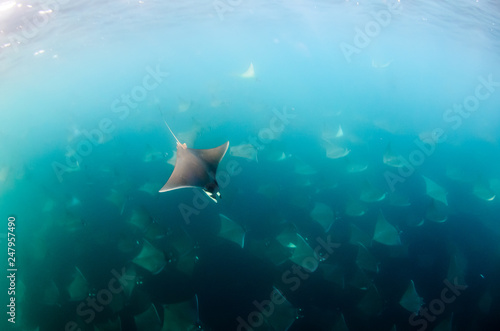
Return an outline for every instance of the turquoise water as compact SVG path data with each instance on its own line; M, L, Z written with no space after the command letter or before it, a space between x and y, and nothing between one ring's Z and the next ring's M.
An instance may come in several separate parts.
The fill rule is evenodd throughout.
M0 3L0 213L0 241L5 276L15 273L15 294L9 294L10 278L2 282L2 324L21 330L312 330L498 330L499 272L500 116L500 6L494 1L416 2L290 1L55 1L4 1ZM218 167L217 176L221 197L216 204L197 187L158 193L174 171L176 142L163 121L188 148L210 149L229 141L230 147ZM6 306L15 297L15 316ZM413 283L417 295L404 296Z

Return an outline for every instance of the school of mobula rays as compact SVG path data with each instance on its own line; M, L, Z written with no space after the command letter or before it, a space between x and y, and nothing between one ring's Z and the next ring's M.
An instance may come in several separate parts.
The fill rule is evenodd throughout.
M20 292L36 293L36 299L25 309L31 313L27 329L58 330L62 324L43 320L42 313L48 311L69 326L82 329L152 331L208 329L273 330L299 329L308 325L322 329L346 330L367 327L384 330L399 330L402 325L425 326L431 323L438 329L449 329L456 319L452 309L439 316L424 316L425 300L418 294L423 291L429 301L439 294L426 292L422 280L401 271L430 272L443 265L435 279L455 294L453 301L466 289L470 278L468 266L470 262L459 242L447 240L445 245L429 244L421 252L419 240L412 242L404 231L417 232L424 228L430 231L449 223L448 218L454 216L447 189L425 175L416 176L423 190L415 194L426 203L418 214L412 207L415 200L407 190L387 192L363 175L372 165L367 158L353 156L356 145L348 143L347 133L340 126L333 130L325 128L321 136L325 155L346 180L321 177L313 163L278 144L271 143L263 151L246 142L229 148L229 141L212 149L192 149L179 140L165 121L166 126L176 141L176 155L167 161L175 167L160 193L188 187L200 189L215 202L221 197L216 170L228 150L230 155L264 167L278 163L293 174L287 177L290 187L270 178L255 184L256 195L276 209L267 211L272 219L266 219L266 235L256 233L254 225L218 213L216 218L202 223L216 224L214 229L204 229L203 237L193 233L186 227L175 223L167 225L153 217L147 207L136 203L128 194L130 188L126 182L117 181L104 200L116 209L117 215L128 220L116 238L91 238L96 246L111 251L108 245L112 245L118 256L111 274L116 286L106 284L81 259L68 267L64 277L50 277L48 268L32 283L40 285L34 288L19 279ZM87 227L76 211L83 205L81 198L68 196L62 218L51 217L54 226L74 240L73 247L88 247L78 240ZM467 182L471 195L483 203L493 203L500 187L499 181L480 178L474 182ZM378 160L386 169L397 170L405 166L405 159L394 153L390 142ZM35 254L30 258L41 266L47 263L49 248L43 245L43 230L29 242ZM147 181L137 183L137 191L150 197L158 193L158 183ZM485 315L491 307L490 293L486 288L476 300L482 306L477 318ZM450 167L445 175L451 180L463 183L469 179L458 170ZM143 159L146 165L161 159L163 165L164 155L148 149ZM55 215L57 203L49 198L43 205L43 214ZM219 307L220 314L208 313L220 300L227 300L229 307ZM391 263L397 265L411 259L415 264L396 271ZM285 208L277 208L280 196L286 198ZM273 314L266 314L263 307L272 303ZM241 192L227 194L246 194L250 188L241 188ZM84 253L76 248L74 254L81 257ZM251 316L261 316L258 324ZM109 175L110 169L99 170ZM64 317L69 308L70 317Z

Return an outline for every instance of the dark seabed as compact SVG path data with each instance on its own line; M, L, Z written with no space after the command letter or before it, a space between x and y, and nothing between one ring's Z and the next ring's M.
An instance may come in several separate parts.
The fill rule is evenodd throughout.
M44 331L319 330L500 330L500 111L500 7L497 1L272 1L255 0L161 1L0 0L0 246L2 265L0 330Z

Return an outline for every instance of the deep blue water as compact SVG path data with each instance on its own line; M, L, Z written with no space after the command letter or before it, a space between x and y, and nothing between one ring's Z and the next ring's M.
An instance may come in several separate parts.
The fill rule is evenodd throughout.
M4 1L0 3L0 198L2 269L2 330L286 330L498 330L500 323L499 205L500 183L500 7L496 1L243 1L55 1ZM229 141L230 147L218 167L217 178L222 198L215 204L197 187L158 193L174 170L176 142L163 121L188 148L209 149ZM15 234L15 265L8 266L8 242ZM412 282L418 295L407 301L401 299ZM16 275L15 294L9 294L8 274ZM7 306L14 297L15 321ZM15 229L9 228L8 217L14 218ZM323 207L321 221L313 213ZM139 255L148 247L147 258Z

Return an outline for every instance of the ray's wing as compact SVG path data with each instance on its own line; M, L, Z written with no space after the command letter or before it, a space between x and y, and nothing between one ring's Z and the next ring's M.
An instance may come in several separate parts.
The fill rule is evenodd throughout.
M211 149L190 149L194 155L198 157L202 161L205 166L207 171L215 175L218 165L224 156L229 146L229 141L219 146Z
M197 156L193 154L191 149L184 149L178 145L177 152L177 158L174 169L169 179L159 192L163 192L186 187L193 187L202 185L204 183L208 182L209 179L203 163Z
M138 255L131 261L141 267L151 272L153 275L161 272L167 263L164 253L146 240L144 240L142 248Z
M152 302L148 309L143 312L139 314L134 316L134 319L137 331L160 331L162 324L158 311L155 305Z
M73 276L72 282L69 285L67 289L70 297L70 301L79 301L83 300L88 296L90 289L89 285L86 279L78 267L75 267L76 270Z
M164 305L164 317L163 326L161 331L189 330L202 329L197 327L200 325L199 316L198 299L196 295L192 299L182 302Z
M286 230L276 237L276 238L283 247L288 248L292 251L292 255L289 260L300 266L310 272L314 272L318 266L317 262L312 264L308 263L312 261L317 261L319 258L316 253L309 245L303 237L299 234L291 231Z
M322 226L325 232L328 232L333 224L335 220L335 216L333 211L329 206L325 204L320 202L316 202L314 207L310 214L310 217Z
M273 286L272 297L275 301L280 303L274 306L275 309L271 315L265 317L265 323L267 327L271 330L289 330L292 325L298 318L298 310L294 307L292 305L278 289Z
M159 192L163 192L186 187L204 187L214 179L218 164L224 156L229 146L229 142L227 142L222 145L211 149L185 149L178 145L177 152L177 158L173 172L166 184L162 188Z
M441 202L446 205L448 205L447 198L447 193L445 189L441 186L432 180L424 176L421 176L424 178L426 186L426 194L432 198Z
M365 181L362 191L360 195L360 200L364 202L371 203L372 203L384 200L386 196L385 192L375 187L367 181Z
M250 63L250 65L246 71L242 74L239 76L242 78L253 78L255 77L255 73L253 65L253 63Z
M218 236L227 240L231 241L235 243L242 248L244 247L245 231L240 225L223 214L219 214L220 222L221 223L219 232Z
M418 314L420 308L423 304L423 300L418 294L416 291L413 280L410 280L410 284L401 298L399 304L404 308L410 312L412 312Z
M383 244L391 246L394 245L401 245L399 234L397 229L390 223L385 219L384 215L380 211L376 225L375 230L373 237L373 240Z
M382 298L379 293L375 285L372 284L366 291L366 292L362 299L358 302L357 307L359 310L368 316L375 316L379 315L382 311L384 307L384 303Z

